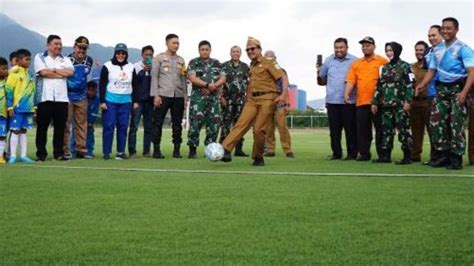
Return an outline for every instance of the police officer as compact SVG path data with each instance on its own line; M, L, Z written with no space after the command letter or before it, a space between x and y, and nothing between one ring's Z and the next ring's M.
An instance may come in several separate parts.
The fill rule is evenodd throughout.
M190 119L190 127L188 133L189 158L193 159L196 158L196 150L199 144L199 136L202 126L206 125L206 133L205 146L217 140L219 127L221 123L220 108L220 89L226 81L226 76L222 69L221 63L217 60L210 57L211 49L211 45L208 41L204 40L198 44L200 57L194 58L189 62L188 71L188 78L192 84Z
M375 114L380 111L381 115L381 144L379 158L373 162L387 163L391 163L391 154L393 147L394 130L396 127L399 132L398 137L402 145L403 159L395 163L400 164L411 164L411 151L413 144L413 140L411 134L409 112L413 94L413 86L414 76L408 63L400 59L400 55L402 51L402 46L395 42L390 42L385 45L386 55L391 61L382 67L381 73L375 93L372 100L372 112Z
M462 169L462 155L464 154L466 145L464 128L464 124L467 117L466 98L474 80L474 55L471 48L456 38L456 35L459 29L459 23L455 18L449 17L442 20L442 35L445 42L438 45L433 49L428 72L425 76L424 80L416 87L416 91L420 90L430 82L437 72L439 77L436 81L437 94L434 100L434 105L432 109L430 122L433 126L433 140L440 155L430 165L433 167L444 167L455 170Z
M231 58L232 59L222 64L223 71L226 73L226 82L223 88L222 95L222 124L220 138L221 143L229 133L231 129L235 124L240 116L246 99L246 93L249 75L249 66L245 63L240 61L241 52L241 48L237 46L233 46L230 52ZM244 157L249 156L243 152L243 143L244 139L242 139L239 143L237 143L234 155Z
M254 142L252 156L254 166L264 166L264 160L263 158L265 138L268 128L268 124L271 123L277 104L288 104L288 82L283 72L277 62L263 57L261 43L253 37L249 37L247 43L246 51L250 59L252 60L250 68L250 78L247 93L247 101L240 117L236 124L222 144L225 151L223 162L229 162L232 160L231 155L231 151L250 128L254 124ZM277 81L282 79L282 95L278 93Z
M275 123L279 132L281 145L284 152L288 158L294 158L294 154L291 147L291 136L287 124L287 116L289 112L289 104L277 106L274 117L274 122L269 123L269 128L266 140L266 144L267 150L265 154L266 157L275 157L275 145L276 141L275 136ZM274 52L270 50L265 52L264 56L269 59L276 61L276 56ZM281 93L282 85L280 79L277 83L278 85L279 93ZM282 69L285 75L288 80L287 72L283 69Z
M165 39L167 48L165 52L158 54L154 59L151 74L152 78L151 83L151 96L154 97L153 132L153 141L154 147L153 158L162 159L164 156L161 151L161 140L163 123L167 112L171 109L172 133L172 140L174 145L173 158L181 158L180 150L180 146L182 142L182 121L184 109L184 104L186 92L186 68L184 59L177 54L179 47L179 37L175 34L168 34Z

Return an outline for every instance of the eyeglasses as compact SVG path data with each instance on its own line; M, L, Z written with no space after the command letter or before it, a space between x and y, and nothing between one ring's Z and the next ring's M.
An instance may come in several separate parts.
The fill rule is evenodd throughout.
M248 48L245 50L247 53L251 51L253 52L256 48L257 50L257 47L251 47L249 48Z

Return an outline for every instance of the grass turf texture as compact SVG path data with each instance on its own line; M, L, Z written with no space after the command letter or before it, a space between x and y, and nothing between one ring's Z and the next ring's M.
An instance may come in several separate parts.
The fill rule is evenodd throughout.
M467 166L461 171L434 169L416 164L404 166L374 164L367 162L326 161L326 156L330 153L328 132L323 130L311 131L297 130L292 132L296 159L286 159L278 147L277 157L266 159L266 167L260 168L252 167L250 158L236 158L229 164L210 162L203 158L203 148L199 149L197 160L171 158L171 145L169 139L164 140L163 150L167 158L163 160L141 158L124 161L82 160L38 163L33 166L0 166L0 265L55 264L326 264L454 264L472 265L474 261L474 167ZM160 169L164 172L121 171L120 168ZM333 176L310 176L303 173L337 173ZM34 155L33 137L30 133L29 154ZM403 174L408 176L368 176L371 174ZM398 160L401 156L398 143L393 157ZM97 155L100 151L100 134L97 132ZM249 152L252 144L248 140L244 149ZM194 169L209 172L195 173ZM433 175L422 177L415 174ZM183 147L183 156L188 150Z

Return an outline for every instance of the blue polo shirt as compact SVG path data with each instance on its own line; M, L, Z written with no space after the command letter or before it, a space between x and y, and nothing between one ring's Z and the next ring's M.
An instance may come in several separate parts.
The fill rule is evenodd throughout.
M333 104L344 104L344 93L347 73L352 63L358 58L353 55L348 54L342 59L335 56L335 54L333 54L326 58L323 64L320 69L319 76L324 79L325 79L327 83L326 88L326 103ZM356 89L354 89L350 96L350 103L355 103Z
M447 83L454 82L460 79L466 78L468 75L466 69L469 68L474 67L474 55L472 49L468 46L462 42L457 39L449 46L447 46L446 43L442 43L434 47L429 64L429 69L437 70L439 81Z

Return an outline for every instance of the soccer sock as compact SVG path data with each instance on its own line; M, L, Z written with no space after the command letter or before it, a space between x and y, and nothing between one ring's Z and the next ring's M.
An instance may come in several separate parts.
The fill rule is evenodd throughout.
M27 154L27 138L26 134L20 134L19 137L19 141L21 152L21 157L25 157Z
M16 153L19 140L19 135L14 133L11 135L10 142L10 149L11 155L12 157L16 157Z
M5 146L5 140L0 140L0 157L3 157L4 156Z

